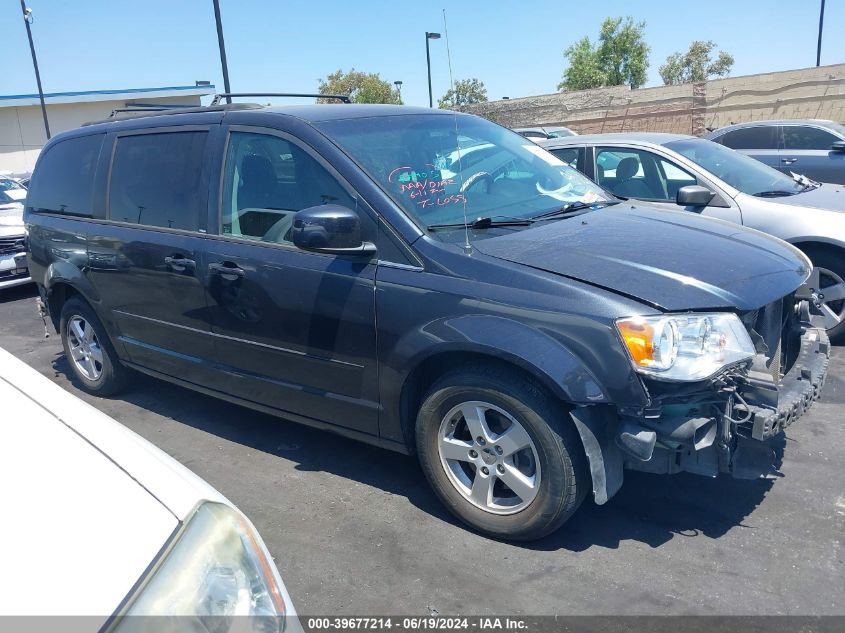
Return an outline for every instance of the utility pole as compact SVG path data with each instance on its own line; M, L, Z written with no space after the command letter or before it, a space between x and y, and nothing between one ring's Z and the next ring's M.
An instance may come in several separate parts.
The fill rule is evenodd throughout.
M34 44L31 31L32 11L25 6L25 0L21 0L21 7L28 37L38 90L40 103L43 119L46 135L48 141L51 137L43 92Z
M224 83L224 93L231 94L225 48L219 0L213 0L218 42ZM231 98L226 96L227 103L231 104Z
M428 78L429 100L429 107L433 108L433 99L431 77L431 65L430 58L429 41L432 39L440 39L441 35L439 33L429 32L425 32L426 40L426 50L427 64Z
M820 62L822 43L823 24L824 20L825 4L825 0L821 0L820 16L819 21L818 39L817 50L817 57L816 66L819 67L820 66Z

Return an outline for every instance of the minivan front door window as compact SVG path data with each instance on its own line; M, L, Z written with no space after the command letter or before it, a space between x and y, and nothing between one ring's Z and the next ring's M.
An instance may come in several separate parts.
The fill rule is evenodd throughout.
M295 213L304 208L330 203L355 208L355 201L318 161L299 147L278 136L246 132L232 132L230 138L225 166L221 234L276 243L290 243L290 231Z

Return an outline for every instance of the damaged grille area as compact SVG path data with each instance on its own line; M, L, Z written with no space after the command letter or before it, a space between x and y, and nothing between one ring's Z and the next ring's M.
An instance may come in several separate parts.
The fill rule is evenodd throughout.
M800 344L801 329L797 315L794 295L789 295L757 310L744 314L742 319L754 343L757 352L764 355L766 359L765 365L775 384L787 373L795 362Z

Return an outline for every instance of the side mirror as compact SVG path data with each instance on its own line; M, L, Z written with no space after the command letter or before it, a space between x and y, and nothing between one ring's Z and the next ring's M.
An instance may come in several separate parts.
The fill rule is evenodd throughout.
M338 205L327 204L303 209L296 213L293 220L291 235L294 245L303 250L332 254L347 255L373 255L376 251L375 245L362 240L360 219L358 213L348 208Z
M680 188L677 193L676 200L677 204L681 206L707 206L716 194L705 187L697 185L688 185Z
M837 141L833 143L831 147L831 151L836 152L845 152L845 141Z

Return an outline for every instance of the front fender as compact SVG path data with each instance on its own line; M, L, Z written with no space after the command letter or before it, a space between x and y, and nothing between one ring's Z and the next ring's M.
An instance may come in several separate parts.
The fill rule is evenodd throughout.
M403 341L411 350L415 347L419 350L404 363L405 368L413 368L428 357L448 351L463 351L480 353L512 363L528 371L539 379L564 401L574 404L592 404L610 402L609 397L590 369L568 349L549 336L524 324L497 316L481 315L468 315L439 320L428 325L419 335L425 338L426 347L418 346L414 340ZM436 344L432 346L432 337L436 340Z
M380 368L380 387L383 406L380 428L383 437L406 443L412 436L405 424L413 424L414 412L402 410L404 391L413 372L429 359L452 353L472 353L511 363L532 375L562 401L573 404L596 404L613 402L606 390L586 363L559 342L541 331L516 321L493 315L466 315L441 318L409 331L383 352Z

